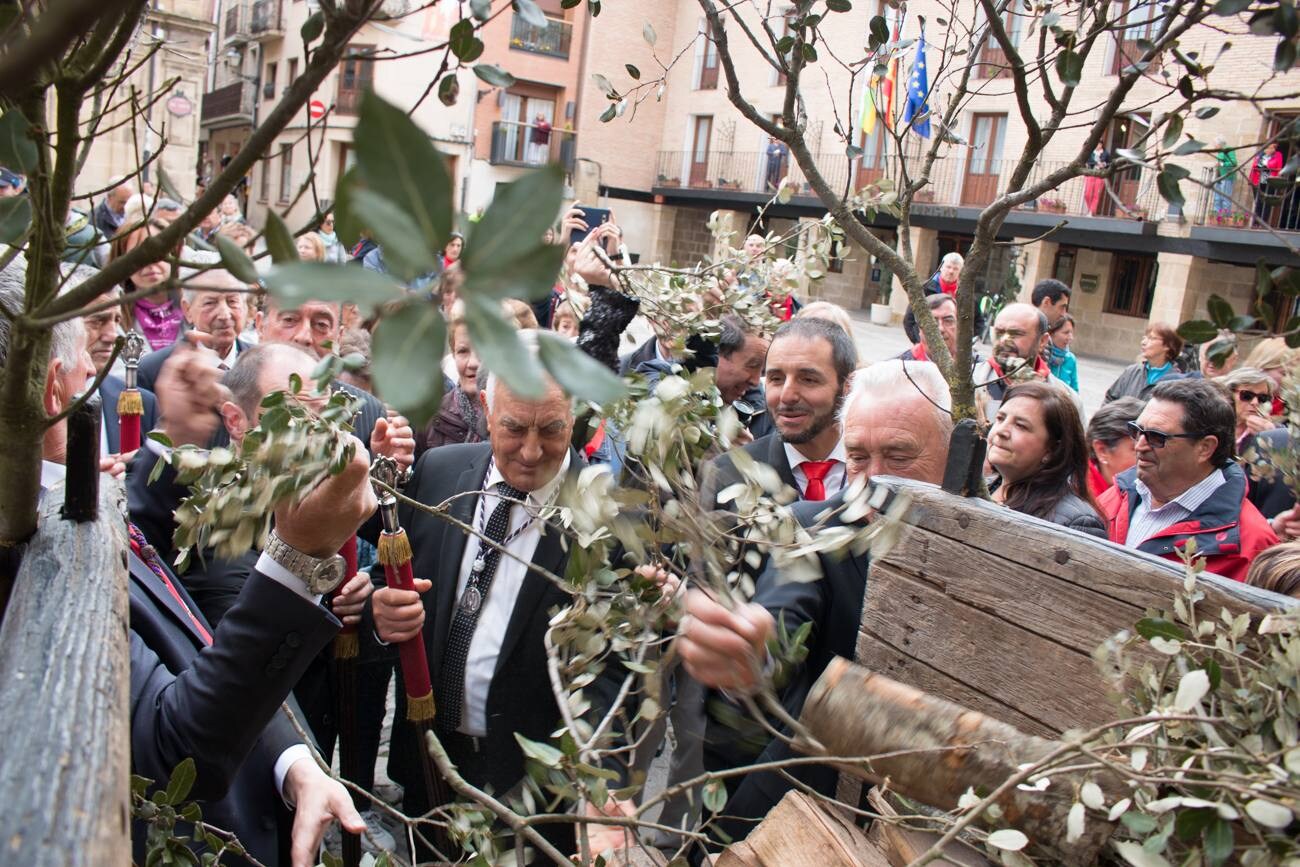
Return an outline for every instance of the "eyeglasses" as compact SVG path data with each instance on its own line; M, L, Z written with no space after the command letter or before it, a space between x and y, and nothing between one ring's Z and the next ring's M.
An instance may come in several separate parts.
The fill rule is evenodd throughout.
M1256 392L1244 389L1237 392L1238 399L1245 403L1262 402L1271 402L1272 398L1270 392Z
M1158 449L1163 448L1170 439L1198 439L1209 435L1205 433L1168 433L1141 427L1135 422L1128 422L1126 426L1131 438L1136 443L1144 436L1151 448Z
M333 219L323 221L321 225L324 227L331 227L335 224Z

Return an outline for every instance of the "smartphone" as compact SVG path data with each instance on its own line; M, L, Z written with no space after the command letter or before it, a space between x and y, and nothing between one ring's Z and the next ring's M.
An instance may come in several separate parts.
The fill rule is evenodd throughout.
M580 206L579 210L583 213L583 218L589 229L581 230L576 228L571 231L570 244L577 244L583 242L591 230L607 222L610 216L610 209L586 207Z

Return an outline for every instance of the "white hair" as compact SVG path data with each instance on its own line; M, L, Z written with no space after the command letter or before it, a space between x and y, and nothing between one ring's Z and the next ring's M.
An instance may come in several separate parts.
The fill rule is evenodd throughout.
M959 253L954 251L946 254L942 257L940 265L942 266L951 262L955 262L959 268L964 266L964 257Z
M50 359L59 361L66 367L77 363L80 351L84 346L84 326L80 318L74 318L56 324L50 328ZM10 312L19 313L23 310L25 298L25 281L27 262L23 254L18 254L0 273L0 303ZM67 278L60 290L61 294L68 291L97 271L89 266L77 266L63 265ZM5 365L11 341L11 326L8 318L0 315L0 367Z
M193 303L198 293L208 291L242 291L248 287L232 274L224 269L212 269L204 271L197 271L182 268L181 272L183 276L186 270L190 270L191 275L186 285L182 287L182 297L187 305Z
M952 404L950 389L938 367L930 361L905 361L901 359L889 359L855 371L852 377L849 391L843 403L840 415L841 424L846 422L860 401L891 405L919 393L931 404L936 422L946 443L953 427L951 414Z

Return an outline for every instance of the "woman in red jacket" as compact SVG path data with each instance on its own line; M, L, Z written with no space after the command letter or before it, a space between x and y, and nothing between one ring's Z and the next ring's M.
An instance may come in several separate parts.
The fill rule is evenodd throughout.
M1268 185L1267 181L1278 174L1284 163L1283 156L1279 150L1276 142L1269 142L1261 152L1254 159L1249 176L1250 183L1255 192L1254 213L1260 224L1266 224L1271 205L1264 196Z

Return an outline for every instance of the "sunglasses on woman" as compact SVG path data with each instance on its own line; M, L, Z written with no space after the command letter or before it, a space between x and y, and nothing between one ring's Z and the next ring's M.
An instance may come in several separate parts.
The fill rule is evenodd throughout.
M1170 439L1198 439L1208 435L1204 433L1168 433L1157 430L1143 428L1135 422L1128 422L1126 426L1131 437L1135 444L1144 436L1149 444L1154 449L1163 448Z
M1262 402L1271 402L1272 397L1270 392L1256 392L1246 389L1237 392L1237 397L1240 401L1248 403Z

